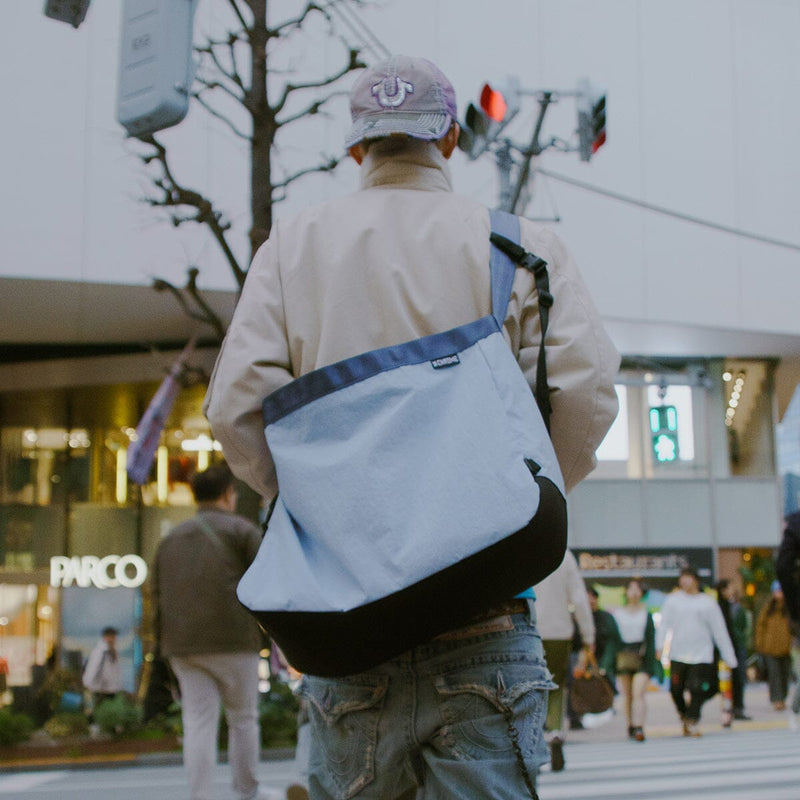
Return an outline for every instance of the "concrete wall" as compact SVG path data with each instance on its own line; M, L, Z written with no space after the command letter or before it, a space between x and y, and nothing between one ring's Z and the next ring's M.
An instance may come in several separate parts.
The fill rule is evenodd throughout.
M772 477L717 479L618 481L599 479L588 479L578 486L568 497L569 539L571 547L649 547L653 548L778 546L782 523L778 480Z

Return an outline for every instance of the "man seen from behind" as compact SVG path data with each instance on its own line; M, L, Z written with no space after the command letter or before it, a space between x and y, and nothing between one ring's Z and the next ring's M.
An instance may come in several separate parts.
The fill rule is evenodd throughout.
M453 194L448 162L456 147L459 133L454 89L439 69L425 59L394 56L361 72L350 95L352 126L344 144L360 169L360 188L354 194L308 208L295 217L279 219L254 259L206 396L205 410L233 471L268 500L280 489L260 418L263 398L296 378L363 352L442 332L487 315L491 309L488 210L473 200ZM479 618L361 674L338 678L305 677L312 729L309 787L312 799L388 800L413 797L524 798L534 793L528 774L549 758L541 731L549 679L537 630L534 602L509 598L502 608L487 608ZM547 261L554 301L546 343L552 407L552 436L567 489L577 484L595 465L594 453L617 412L613 381L619 362L570 253L553 233L523 218L521 246ZM534 276L518 268L503 332L530 385L534 386L540 330ZM510 730L517 732L517 752Z
M193 475L191 485L198 508L197 515L173 528L159 544L150 575L157 645L162 655L167 657L180 686L184 734L183 753L191 791L191 800L213 800L213 771L217 762L220 707L224 707L229 733L228 757L236 800L252 800L269 797L259 790L256 772L261 748L258 718L258 666L261 635L256 622L239 604L235 592L237 583L255 555L261 542L261 532L252 522L234 513L237 494L229 467L219 463Z

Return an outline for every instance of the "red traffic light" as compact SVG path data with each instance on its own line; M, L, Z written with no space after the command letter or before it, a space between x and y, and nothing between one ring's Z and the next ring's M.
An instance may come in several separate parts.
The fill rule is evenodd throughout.
M599 133L597 137L592 143L591 149L594 154L606 143L606 133L604 129L603 131Z
M606 96L602 95L597 99L592 108L592 117L591 122L593 135L592 152L595 153L606 141Z
M488 83L483 86L480 98L480 105L485 114L491 119L497 122L502 122L507 112L507 103L502 93L493 89Z

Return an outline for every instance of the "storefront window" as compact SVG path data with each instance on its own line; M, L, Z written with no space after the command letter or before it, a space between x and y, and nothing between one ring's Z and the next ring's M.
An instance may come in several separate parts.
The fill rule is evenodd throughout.
M0 429L0 504L47 507L74 503L90 503L105 506L185 506L193 504L189 482L193 473L206 468L213 460L221 458L221 445L212 439L209 424L199 411L203 393L202 387L191 387L182 393L162 433L148 481L141 489L129 481L126 468L128 450L137 435L135 427L154 390L149 387L131 386L127 387L101 387L94 393L78 392L63 399L70 407L70 414L84 422L82 427L6 425ZM36 405L39 397L20 397L13 400L14 416L24 420L26 404ZM108 421L121 423L109 427Z
M788 406L781 423L776 426L777 452L779 473L782 481L784 493L784 513L788 515L800 508L800 387L797 387Z
M181 390L163 429L148 479L141 488L127 478L127 454L136 437L136 427L158 386L144 383L5 393L0 396L0 659L7 661L10 685L32 687L41 677L47 661L78 669L103 625L110 622L120 629L125 650L128 689L132 689L136 670L141 598L139 586L120 582L117 565L126 564L123 575L129 582L144 575L161 539L176 525L195 513L190 481L193 474L222 458L220 445L213 440L209 425L200 410L205 387L198 385ZM88 614L89 600L96 604L96 613Z
M709 469L705 453L708 448L703 440L708 390L690 369L657 374L641 370L623 370L615 387L619 403L618 416L597 451L598 466L591 476L596 479L671 479L706 473Z
M774 475L776 471L775 431L773 374L774 366L770 361L727 359L725 363L722 378L722 397L723 407L720 412L724 421L727 438L730 474L734 476L765 477Z
M615 385L619 406L619 412L614 422L596 452L598 462L627 462L630 456L629 423L628 415L627 388L623 385Z
M87 499L89 486L89 451L90 443L88 431L84 429L42 428L5 428L2 434L2 452L4 480L2 487L2 501L32 505L49 505L68 492L78 499Z

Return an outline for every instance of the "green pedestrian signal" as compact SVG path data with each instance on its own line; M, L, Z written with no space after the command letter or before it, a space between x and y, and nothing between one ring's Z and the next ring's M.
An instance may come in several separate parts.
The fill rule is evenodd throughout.
M679 453L677 417L676 406L666 405L651 407L649 415L654 459L660 463L666 463L678 461Z

